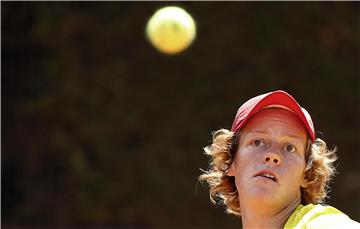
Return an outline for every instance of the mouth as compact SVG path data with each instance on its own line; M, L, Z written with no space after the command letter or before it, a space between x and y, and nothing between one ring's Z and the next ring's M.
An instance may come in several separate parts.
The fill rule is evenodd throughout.
M269 170L262 170L258 172L253 176L256 177L262 177L266 178L275 182L278 182L278 178L277 177L274 173Z

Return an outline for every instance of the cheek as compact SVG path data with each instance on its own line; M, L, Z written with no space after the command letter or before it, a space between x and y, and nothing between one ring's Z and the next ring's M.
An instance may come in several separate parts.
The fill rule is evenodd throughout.
M257 160L253 157L255 156L248 153L244 152L240 154L237 154L234 159L234 166L235 178L237 182L238 183L239 183L243 180L248 180L246 179L251 173L251 172L255 166L255 161Z
M305 165L305 159L301 157L298 157L294 158L290 159L292 160L288 160L288 171L292 171L292 176L290 177L302 179L304 177Z
M247 161L248 161L247 156L247 154L245 153L241 153L238 151L235 156L234 159L234 167L237 174L241 174L246 167Z

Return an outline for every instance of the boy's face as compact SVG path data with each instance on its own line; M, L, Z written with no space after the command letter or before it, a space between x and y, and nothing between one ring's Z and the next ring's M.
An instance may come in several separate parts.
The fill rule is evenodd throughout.
M235 181L239 196L240 202L247 200L256 201L270 206L279 207L286 205L301 197L300 186L306 187L305 171L305 153L307 141L307 133L305 127L295 114L290 111L283 109L265 109L257 113L251 118L240 132L239 145L229 172L228 176L235 176Z

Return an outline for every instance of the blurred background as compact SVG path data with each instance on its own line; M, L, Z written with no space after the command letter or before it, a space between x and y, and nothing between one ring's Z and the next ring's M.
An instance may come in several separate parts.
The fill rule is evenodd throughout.
M206 188L196 180L202 170L207 168L208 159L201 148L211 143L211 132L220 128L230 128L238 107L249 98L272 90L283 89L292 94L312 115L318 137L323 137L330 147L338 146L339 159L336 164L339 173L331 184L332 190L327 202L341 210L355 220L360 221L360 140L360 16L360 4L356 2L270 2L162 2L1 2L2 110L2 171L2 227L8 228L240 228L240 219L224 213L224 207L211 205ZM192 15L197 24L197 37L189 48L175 56L161 53L150 44L145 35L145 27L148 20L157 9L170 5L180 6Z

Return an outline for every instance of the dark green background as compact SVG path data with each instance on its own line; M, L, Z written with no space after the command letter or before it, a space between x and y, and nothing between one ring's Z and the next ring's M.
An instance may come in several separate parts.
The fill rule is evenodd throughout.
M239 106L249 98L273 90L282 89L291 93L312 115L318 136L324 138L330 147L338 146L339 159L336 164L339 173L331 185L332 189L328 203L338 208L356 220L360 221L360 143L360 79L360 4L356 2L293 2L289 3L273 2L59 2L1 2L2 115L2 224L9 227L39 227L80 228L85 227L144 228L233 228L242 226L240 220L233 216L225 215L223 207L212 207L208 199L208 192L197 180L201 168L206 169L208 160L203 154L202 148L211 142L211 131L224 127L229 128ZM150 45L145 36L146 21L158 9L170 5L182 6L193 16L197 24L197 36L192 46L178 55L170 56L160 53Z

